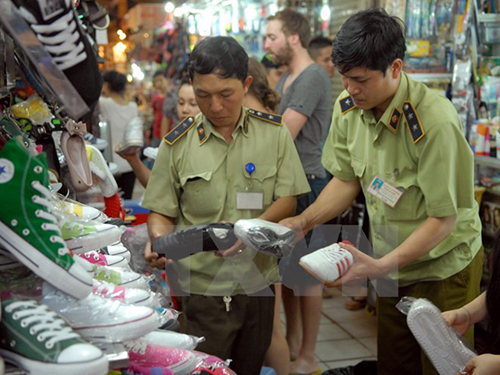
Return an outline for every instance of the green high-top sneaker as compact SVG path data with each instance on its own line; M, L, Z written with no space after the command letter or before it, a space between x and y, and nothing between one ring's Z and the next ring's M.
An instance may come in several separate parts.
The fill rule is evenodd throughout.
M66 293L78 299L86 297L92 291L92 279L82 267L75 263L64 241L61 237L61 232L56 219L52 213L51 195L47 187L49 182L48 178L47 165L44 155L31 156L27 150L17 141L12 138L0 151L0 245L6 249L22 263L40 277Z
M104 375L108 372L108 362L107 358L100 349L88 343L78 334L56 313L46 306L35 301L21 301L8 297L2 300L2 319L0 323L0 354L6 362L11 363L31 374L50 375L85 375L89 374Z

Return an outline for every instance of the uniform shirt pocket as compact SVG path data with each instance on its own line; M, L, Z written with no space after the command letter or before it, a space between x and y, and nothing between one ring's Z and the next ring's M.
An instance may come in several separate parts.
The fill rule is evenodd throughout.
M394 209L387 205L384 205L386 209L386 216L389 221L411 221L421 219L425 217L425 204L422 192L416 181L416 172L409 170L400 173L395 181L386 180L389 184L403 192ZM386 176L390 174L387 172Z
M213 171L190 172L181 175L180 173L179 178L181 187L180 208L188 219L195 217L198 221L201 217L206 219L217 214L222 206L219 201L220 196L225 194L214 184L213 177Z

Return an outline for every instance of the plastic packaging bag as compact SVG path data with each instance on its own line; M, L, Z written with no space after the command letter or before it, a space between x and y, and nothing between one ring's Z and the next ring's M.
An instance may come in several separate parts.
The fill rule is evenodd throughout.
M441 311L436 306L426 299L416 299L412 297L403 297L396 306L402 313L407 315L407 322L410 329L424 351L440 375L455 375L463 369L468 361L477 355L477 354L467 347L465 340L459 336L454 329L448 326L441 315Z
M280 258L288 256L294 248L296 235L294 231L282 225L259 219L243 219L237 221L234 226L234 234L247 246L257 251Z

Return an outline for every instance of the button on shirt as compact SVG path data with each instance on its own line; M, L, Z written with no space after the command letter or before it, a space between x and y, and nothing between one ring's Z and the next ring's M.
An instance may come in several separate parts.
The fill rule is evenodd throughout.
M404 286L420 281L445 279L465 268L481 247L481 225L478 213L478 206L474 198L473 154L462 133L462 126L455 109L449 100L433 92L421 83L410 80L403 72L401 82L391 103L379 121L375 119L371 110L354 109L342 115L339 100L348 96L347 92L342 93L336 103L330 131L325 146L322 161L326 169L341 180L350 181L358 179L365 193L368 212L370 217L372 246L376 257L382 257L398 246L429 217L442 217L458 215L452 234L429 253L390 276L399 280L399 285ZM394 107L403 115L403 104L410 100L419 116L425 135L415 143L404 117L400 116L396 130L390 126ZM403 192L394 209L365 191L376 175Z
M232 134L232 140L229 145L202 113L196 116L194 126L172 145L162 142L145 195L143 206L173 219L179 229L194 225L225 221L235 222L239 219L257 218L279 197L294 196L309 192L309 186L291 136L286 126L272 124L248 115L248 109L243 108L238 124ZM212 252L198 253L175 263L182 289L186 292L219 296L259 292L277 280L276 258L246 248L241 254L226 258L216 258ZM239 210L236 206L237 192L263 191L263 210ZM249 163L255 164L255 171L250 175L244 168Z

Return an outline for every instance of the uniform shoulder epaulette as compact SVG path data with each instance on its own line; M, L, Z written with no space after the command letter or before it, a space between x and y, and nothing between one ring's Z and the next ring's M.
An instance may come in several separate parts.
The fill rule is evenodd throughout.
M410 101L405 101L403 105L403 111L408 127L408 128L413 140L414 145L423 138L425 134L424 130L418 115L413 105Z
M271 114L251 109L248 110L248 115L262 120L269 123L279 126L283 125L282 124L282 116L274 114Z
M354 103L354 101L351 96L347 96L339 100L341 109L341 113L344 114L345 114L357 107L356 106Z
M165 135L163 139L167 144L172 145L179 139L183 136L192 128L195 123L195 121L193 117L188 117L185 119L173 128L169 133Z

